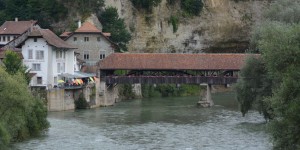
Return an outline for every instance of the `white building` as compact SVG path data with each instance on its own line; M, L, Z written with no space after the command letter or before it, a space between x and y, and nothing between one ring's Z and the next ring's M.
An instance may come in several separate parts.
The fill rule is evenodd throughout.
M73 46L72 46L61 39L48 29L36 29L31 32L27 38L22 44L23 63L31 69L30 72L35 74L30 82L30 86L43 86L41 87L51 88L58 84L58 80L59 80L63 77L59 76L65 73L73 75L76 67L76 57L74 53L74 49L77 49Z

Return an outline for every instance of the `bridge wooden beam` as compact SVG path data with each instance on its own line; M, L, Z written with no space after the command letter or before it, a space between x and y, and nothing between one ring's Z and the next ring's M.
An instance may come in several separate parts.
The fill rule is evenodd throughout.
M103 78L107 85L108 84L139 84L137 83L144 84L201 84L206 83L204 84L219 85L232 84L237 82L238 78L239 77L213 76L106 76Z

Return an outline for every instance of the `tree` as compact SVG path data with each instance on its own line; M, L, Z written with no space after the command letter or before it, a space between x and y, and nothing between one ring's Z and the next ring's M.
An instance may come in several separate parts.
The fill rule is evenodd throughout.
M242 78L240 80L235 87L238 94L237 95L237 99L240 104L240 109L243 115L244 116L250 109L255 108L259 110L259 112L263 113L265 119L272 119L273 117L271 109L268 106L263 100L264 97L269 96L273 93L271 89L272 85L272 80L268 79L266 67L262 59L263 58L259 58L251 57L247 59L246 64L242 69L240 74Z
M8 74L4 69L0 67L0 103L0 147L3 147L13 141L17 141L26 139L26 138L40 134L40 132L49 127L49 124L47 120L47 110L42 100L38 98L33 96L29 90L28 90L26 82L23 75L19 73L12 75Z
M5 53L5 57L3 61L4 67L5 67L5 71L12 75L17 74L18 72L22 74L24 77L28 85L30 82L31 78L29 74L28 68L24 65L23 64L19 54L13 51L7 50Z
M131 36L127 29L123 19L119 18L119 16L116 8L112 7L107 7L99 16L98 14L98 18L101 22L103 26L103 31L111 33L111 35L110 39L118 45L119 47L118 51L127 51L127 49L126 44L131 40Z
M254 49L261 54L263 63L265 68L265 72L255 71L258 66L254 63L249 66L246 65L246 70L253 70L260 76L266 75L266 78L257 78L253 81L249 80L241 80L245 83L240 83L237 85L241 85L240 89L247 89L246 85L250 85L247 90L250 94L253 90L260 89L257 87L266 87L271 90L271 94L258 97L254 96L254 100L263 102L272 114L273 119L270 123L270 129L274 143L274 149L300 149L300 115L300 67L300 19L299 15L300 9L300 2L296 0L277 0L266 12L265 17L265 21L256 28L251 42ZM238 92L239 101L242 105L249 101L243 92ZM269 86L257 86L251 82L257 83L262 82L272 83ZM252 107L245 107L245 112ZM243 77L247 75L244 73ZM253 101L251 98L250 103Z
M67 15L67 10L64 6L62 2L55 0L4 0L0 1L0 13L0 24L7 20L13 20L13 18L17 17L21 20L38 20L40 25L44 28L51 28L50 24L66 17Z

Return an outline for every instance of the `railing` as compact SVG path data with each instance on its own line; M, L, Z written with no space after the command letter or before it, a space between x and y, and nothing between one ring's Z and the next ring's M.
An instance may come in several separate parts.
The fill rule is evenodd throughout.
M92 87L95 86L95 83L86 83L79 85L74 84L70 84L64 83L66 84L60 84L56 87L58 88L67 89L68 90L77 89L81 89L88 86Z
M234 76L188 76L106 76L102 79L108 84L116 84L114 83L123 84L127 84L125 83L134 84L138 83L145 84L161 84L165 83L167 84L171 83L176 84L200 84L205 83L209 84L218 85L229 84L236 83L238 79L238 77Z

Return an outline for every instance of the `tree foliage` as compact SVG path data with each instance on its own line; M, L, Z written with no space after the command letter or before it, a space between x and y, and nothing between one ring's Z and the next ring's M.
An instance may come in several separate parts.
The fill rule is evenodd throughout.
M123 19L119 18L119 16L116 8L114 7L107 7L98 17L101 22L103 26L103 31L111 33L111 35L110 39L114 42L119 46L119 51L127 51L127 49L126 44L131 40L131 36L129 32L126 28L126 26Z
M21 73L24 77L27 83L28 85L31 79L28 71L26 66L24 65L23 64L19 54L13 51L7 50L5 53L5 57L3 61L4 67L5 67L5 71L12 75L19 73Z
M148 12L152 12L153 7L154 7L160 4L161 2L161 0L131 0L132 3L136 8L140 9L144 9L148 11Z
M78 109L85 109L89 108L89 104L84 97L85 96L81 93L79 96L78 100L75 100L74 104L75 102L75 108Z
M88 16L92 13L95 13L101 10L101 9L104 5L104 0L63 0L62 3L67 6L71 6L82 15L84 16Z
M251 57L247 59L246 64L242 70L241 69L241 74L242 78L238 83L236 86L237 96L237 100L239 101L240 105L240 109L243 115L244 116L248 111L254 107L255 108L259 110L264 115L265 119L271 119L272 117L272 113L270 109L267 104L263 101L263 98L272 94L271 88L272 84L272 82L266 74L267 74L267 69L266 71L265 65L261 58L260 58Z
M28 89L24 76L19 73L12 75L8 74L4 69L0 67L0 103L0 147L3 147L13 141L23 140L29 137L37 135L42 131L47 128L48 128L49 124L46 118L47 116L47 111L42 100L36 97L34 97Z
M181 0L181 7L187 14L191 15L195 15L195 16L199 15L202 10L204 5L202 1L203 0Z
M274 143L274 149L300 149L300 115L300 81L300 30L299 15L300 2L296 0L278 0L266 11L265 18L265 22L256 27L252 38L252 47L257 52L261 53L263 63L259 66L265 67L265 72L261 72L256 70L258 64L252 63L248 63L244 69L255 71L258 75L263 77L252 80L242 80L238 85L239 90L238 95L241 105L248 102L249 100L244 92L248 91L248 96L256 90L263 88L268 89L266 93L271 90L271 94L261 96L260 92L258 97L254 94L254 100L250 100L249 106L251 106L251 101L261 101L264 106L265 111L272 115L273 119L271 122L270 130L272 134ZM245 112L249 110L251 107L245 107ZM243 78L249 74L242 74ZM262 84L257 87L255 83ZM267 85L262 83L272 83ZM267 76L264 79L263 75Z
M55 22L62 18L66 17L67 13L67 10L62 3L55 0L1 0L0 3L0 24L7 20L12 20L16 17L17 17L21 20L38 20L40 25L45 28L49 28L51 23L51 22Z

